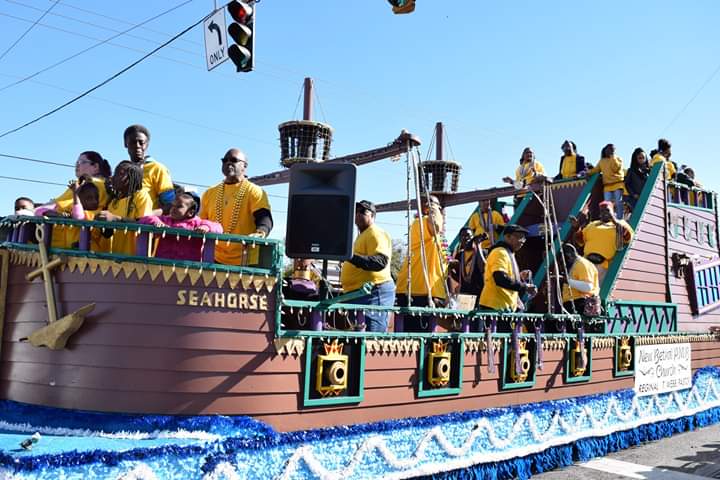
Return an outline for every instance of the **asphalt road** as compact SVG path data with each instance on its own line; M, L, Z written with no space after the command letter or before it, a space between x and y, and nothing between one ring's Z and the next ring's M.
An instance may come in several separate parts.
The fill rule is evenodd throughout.
M532 480L557 480L580 479L587 480L636 479L659 480L683 480L720 479L720 424L694 431L675 435L673 437L635 447L584 463L578 463L566 468L534 476Z

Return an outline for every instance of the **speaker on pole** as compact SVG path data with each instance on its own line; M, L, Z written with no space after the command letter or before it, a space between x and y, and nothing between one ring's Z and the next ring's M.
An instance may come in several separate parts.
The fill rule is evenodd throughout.
M333 260L346 260L352 256L352 239L354 222L355 200L356 166L352 164L310 163L296 163L290 169L290 175L286 240L286 255L292 258L307 258Z

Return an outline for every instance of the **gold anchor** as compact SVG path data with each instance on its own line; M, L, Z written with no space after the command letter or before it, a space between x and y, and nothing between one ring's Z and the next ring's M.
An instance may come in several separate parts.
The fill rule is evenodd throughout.
M35 234L37 239L41 266L26 275L26 280L31 281L42 274L48 311L48 325L35 331L27 337L19 340L26 340L36 347L45 346L54 350L64 349L68 339L73 334L82 326L86 315L90 313L95 307L94 303L86 305L70 314L58 319L53 289L52 270L64 263L64 259L58 257L49 262L47 249L44 240L44 230L42 225L37 225Z

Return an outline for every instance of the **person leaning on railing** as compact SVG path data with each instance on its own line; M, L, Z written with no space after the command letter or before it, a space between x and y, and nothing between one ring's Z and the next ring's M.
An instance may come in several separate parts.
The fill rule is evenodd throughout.
M479 308L485 310L505 311L514 312L524 308L520 299L520 295L534 296L537 292L537 288L532 282L529 270L520 271L515 256L515 252L519 251L525 243L528 230L519 225L513 224L504 225L502 232L503 236L492 248L488 256L484 274L484 284L479 302Z
M196 215L200 206L200 199L189 191L176 195L168 214L159 216L153 215L140 218L139 223L151 225L158 227L165 227L189 230L207 233L223 233L222 227L219 223L203 219ZM197 237L187 238L174 235L167 235L158 237L155 257L161 258L182 260L201 261L203 239Z
M562 293L563 306L569 313L599 315L599 282L598 271L595 265L588 260L578 255L577 251L572 244L563 244L562 251L564 264L567 269L567 278L563 278Z
M245 175L248 164L247 158L241 150L232 147L222 158L222 172L225 178L221 183L205 191L202 197L199 217L220 223L225 233L266 238L274 226L267 194L258 186L250 182ZM241 243L220 241L215 246L215 258L218 263L230 265L253 265L258 263L259 253L257 248L245 248Z
M585 160L585 157L577 153L577 146L572 140L565 140L561 146L563 153L561 157L559 173L554 178L557 180L574 178L580 176L584 176L589 168Z
M391 277L390 266L392 251L392 242L389 234L375 224L376 207L372 202L365 200L356 203L355 210L355 223L360 232L353 245L353 254L350 260L343 262L340 279L344 293L360 289L366 281L373 285L371 294L352 300L352 303L364 305L392 306L395 299L395 285ZM373 332L383 332L387 331L388 313L369 310L365 312L366 330Z
M650 170L646 154L643 149L638 147L633 152L631 158L631 163L626 173L624 182L627 194L624 198L625 202L629 205L631 210L634 210L641 195L649 174Z

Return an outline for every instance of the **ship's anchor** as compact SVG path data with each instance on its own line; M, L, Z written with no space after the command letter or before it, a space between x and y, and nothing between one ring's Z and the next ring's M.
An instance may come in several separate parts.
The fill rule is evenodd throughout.
M86 316L96 307L94 303L86 305L70 314L58 319L57 314L53 288L52 269L62 265L64 260L59 257L49 261L46 246L44 240L44 230L42 225L37 225L36 230L41 266L37 269L30 272L26 275L26 280L31 281L42 274L48 311L48 324L32 333L28 337L19 339L23 341L28 341L35 347L45 346L50 349L57 350L65 348L68 338L82 326Z

